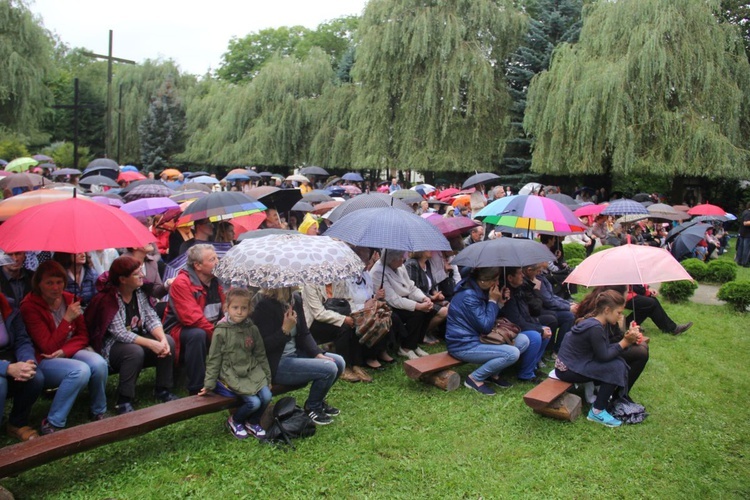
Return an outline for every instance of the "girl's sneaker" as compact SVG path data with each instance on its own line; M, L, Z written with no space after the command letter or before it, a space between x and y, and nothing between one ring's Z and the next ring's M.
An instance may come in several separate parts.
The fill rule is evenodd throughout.
M266 437L266 432L259 424L255 424L248 422L245 423L245 428L248 434L255 437L255 438L262 439Z
M248 434L243 424L241 423L236 423L231 416L227 420L226 425L229 431L238 439L244 439L248 437Z
M599 413L595 413L592 406L588 414L587 419L591 421L596 422L609 427L618 427L622 425L622 422L614 417L605 410L600 411Z

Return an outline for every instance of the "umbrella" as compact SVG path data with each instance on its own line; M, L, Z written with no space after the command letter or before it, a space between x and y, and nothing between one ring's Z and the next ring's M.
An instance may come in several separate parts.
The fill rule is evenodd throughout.
M608 205L607 203L597 204L599 205L591 204L582 206L574 211L574 213L577 217L594 216L601 214L602 212Z
M499 176L493 173L478 173L468 178L462 185L462 189L466 189L473 186L480 184L486 184L494 182L501 178Z
M377 190L378 193L383 193L388 194L389 192L389 188L387 184L386 184L378 187Z
M267 217L265 212L258 212L253 214L233 218L229 221L234 227L236 235L251 231L257 230Z
M336 186L331 186L327 188L326 187L326 192L332 197L338 197L342 198L346 195L347 195L346 191L343 186L338 185Z
M479 224L475 221L466 217L447 217L447 218L435 213L425 213L421 216L435 226L448 239L465 234L478 225Z
M438 199L444 201L460 192L460 190L455 188L448 188L448 189L441 191L437 196Z
M348 196L355 196L362 193L362 190L356 186L352 185L343 185L342 188Z
M190 172L186 172L183 174L185 179L191 179L196 177L205 176L210 176L210 172L200 171L194 171Z
M193 183L189 182L182 185L176 188L175 187L175 192L192 191L202 191L206 193L212 193L212 188L204 184L197 183Z
M146 217L165 213L166 212L171 209L179 209L179 205L175 202L165 197L148 197L146 198L136 199L121 206L121 210L125 211L134 217Z
M81 179L96 175L100 175L108 177L112 180L116 180L119 175L119 168L112 168L108 166L104 165L98 165L100 166L87 167L84 171Z
M261 171L259 175L262 177L266 177L269 178L273 176L274 174L270 172L266 171L262 172Z
M311 236L299 234L281 234L243 240L229 251L215 268L214 274L223 282L270 289L310 284L323 285L359 275L363 268L363 263L356 253L344 243L325 236Z
M208 194L207 192L200 190L189 190L185 191L176 192L168 197L177 203L182 203L187 201L191 201L207 196Z
M230 174L226 176L223 180L230 182L239 181L248 181L250 180L250 176L245 173L233 173L235 174Z
M183 174L178 170L173 168L169 168L164 170L163 170L160 175L169 179L176 178Z
M722 215L708 215L698 216L693 219L699 222L724 222L730 220L737 220L735 219L731 219L730 214L726 213L728 214Z
M287 182L288 181L293 181L302 183L303 182L307 182L309 183L310 181L306 176L298 174L294 174L286 177Z
M51 176L55 177L59 176L68 175L81 175L82 172L80 170L71 168L64 168L55 171L51 173Z
M342 177L343 180L354 182L363 182L364 178L358 173L354 172L345 173Z
M121 194L125 201L129 202L140 199L147 198L167 198L175 192L160 181L155 181L155 183L141 184L134 187L129 186L122 191Z
M0 159L0 166L4 166L3 167L7 165L9 163L6 160L2 159Z
M528 183L521 188L518 193L520 195L528 195L534 193L536 193L543 187L541 183L532 182Z
M629 199L620 199L612 202L600 213L603 215L625 215L642 214L649 215L648 209L640 203Z
M184 268L187 262L187 252L180 255L167 263L162 277L163 281L176 277L180 270ZM232 248L232 243L226 242L206 242L214 247L217 255L220 259L224 257L228 251Z
M651 196L650 194L641 192L633 196L632 200L639 202L651 201Z
M691 208L686 212L690 215L719 215L723 216L726 215L726 211L720 207L715 205L709 204L700 204ZM7 166L5 170L8 170Z
M665 243L668 243L674 239L682 232L687 229L699 223L700 221L692 220L683 223L673 228L669 231L665 240Z
M310 203L305 201L299 201L292 206L290 210L292 211L309 212L313 211L314 210L314 206ZM320 204L330 203L332 202L324 202Z
M328 201L332 201L333 199L326 191L322 190L314 190L309 192L302 195L302 199L310 203L316 203Z
M248 215L265 210L266 206L254 198L239 192L225 191L227 192L220 192L212 193L191 203L189 207L185 209L182 216L178 221L178 225L190 225L194 220L209 219L213 222L230 219L237 216Z
M186 182L191 184L195 183L196 184L219 184L220 181L217 179L208 175L202 175L200 176L192 177Z
M651 218L655 218L669 220L683 220L690 217L685 212L681 212L666 204L659 203L651 205L647 208Z
M613 285L621 285L644 284L693 279L668 251L662 248L640 245L628 244L594 253L579 264L564 281L589 287Z
M582 232L587 228L569 208L554 200L548 198L531 195L512 195L494 201L477 213L473 218L498 226L522 229L529 231L543 232L560 234Z
M137 172L129 171L123 171L118 175L117 180L118 182L123 181L129 182L133 181L142 180L146 179L146 177L140 173L136 171Z
M330 187L330 186L343 180L342 178L337 176L332 176L334 177L329 178L325 184L324 187Z
M138 168L132 165L125 165L119 170L122 172L139 172Z
M123 201L118 198L102 196L94 196L89 199L95 202L116 208L123 206Z
M248 190L247 194L261 202L268 207L275 209L279 212L286 212L292 209L295 204L303 198L300 189L283 189L273 186L260 186Z
M411 188L411 190L415 191L424 196L428 195L436 191L436 189L434 186L427 184L420 184Z
M475 243L461 250L450 263L459 266L474 268L489 267L519 267L552 261L557 259L547 246L532 240L517 238L508 238L504 237L491 240L487 240Z
M116 161L106 158L98 158L100 159L95 159L88 164L86 170L103 167L105 169L115 170L119 171L119 166Z
M547 198L552 199L568 207L572 210L574 210L582 206L580 203L570 196L565 194L559 193L552 194L548 195L547 194Z
M326 232L326 236L335 237L357 246L372 248L383 248L407 251L421 251L425 250L450 251L450 244L437 228L421 217L409 212L392 207L384 207L358 210L352 212L336 221Z
M306 176L309 175L323 176L327 176L330 174L326 170L321 167L315 166L307 166L309 167L304 167L300 169L299 173Z
M0 202L0 221L4 221L24 210L31 207L62 200L73 198L74 194L72 190L43 190L39 190L31 191L20 194L7 199ZM87 200L85 197L81 199Z
M42 176L31 173L24 173L22 174L14 174L0 179L0 188L5 194L6 198L15 194L19 194L23 189L32 190L44 184L45 180Z
M0 247L8 253L32 250L45 250L58 252L77 253L107 248L143 247L154 240L154 235L132 216L120 210L79 198L73 198L66 200L48 203L27 209L12 217L0 226Z
M259 238L271 235L288 234L294 235L301 234L294 230L283 229L273 228L266 228L246 232L239 235L238 240L241 241L248 239L252 239Z
M22 157L14 159L5 166L5 171L17 172L21 172L29 170L29 168L36 166L39 162L33 158L27 157Z
M335 200L334 201L324 202L320 203L313 207L309 211L317 215L323 215L334 209L339 206L344 202Z
M391 196L400 200L407 204L414 203L419 203L424 200L423 196L414 191L406 189L401 189L403 190L394 191Z
M451 204L453 207L466 206L466 207L470 206L471 202L471 195L467 194L463 194L465 195L459 195L454 198Z
M690 209L690 207L686 205L675 205L671 207L678 211L679 211L687 213Z
M380 208L392 206L396 208L409 213L413 213L413 209L400 200L383 193L370 193L357 196L346 201L334 209L327 219L333 223L348 214L355 211L368 208Z
M114 187L119 187L116 181L111 178L103 175L90 175L92 176L82 178L79 180L79 184L84 185L92 185Z
M691 253L701 240L705 239L705 234L707 230L712 228L712 225L703 223L698 223L686 228L676 236L672 245L672 255L679 259L684 256Z
M283 181L285 180L285 178L284 176L280 174L274 173L275 174L271 174L271 178L275 178L280 180Z
M54 163L54 159L52 157L42 154L37 154L32 156L33 159L39 162L47 162Z
M636 222L647 219L651 217L650 215L642 214L632 214L626 215L620 217L616 219L616 222L621 223L631 223Z

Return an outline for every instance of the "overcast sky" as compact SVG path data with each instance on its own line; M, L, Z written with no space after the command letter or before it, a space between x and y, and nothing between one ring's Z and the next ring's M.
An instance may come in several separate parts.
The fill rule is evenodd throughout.
M367 0L211 0L207 1L183 0L30 0L30 9L42 18L46 28L58 34L65 43L72 47L83 47L99 54L106 54L108 49L108 30L114 30L113 56L140 62L146 59L169 58L175 60L183 71L199 75L217 68L232 36L242 37L251 32L270 27L301 25L314 29L322 22L346 15L361 15Z

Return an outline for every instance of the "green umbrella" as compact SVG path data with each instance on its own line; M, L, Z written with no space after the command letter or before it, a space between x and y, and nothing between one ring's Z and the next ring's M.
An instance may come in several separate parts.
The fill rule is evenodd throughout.
M32 167L38 165L38 161L32 158L28 157L22 157L15 159L6 165L5 170L8 171L21 172L29 170Z

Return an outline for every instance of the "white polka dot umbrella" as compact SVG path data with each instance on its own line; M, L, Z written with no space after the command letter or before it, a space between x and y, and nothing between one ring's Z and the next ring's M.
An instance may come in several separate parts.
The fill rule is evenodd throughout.
M343 242L324 236L312 236L300 234L275 234L259 238L245 239L228 251L216 267L214 274L223 282L270 289L295 286L306 284L326 284L358 275L362 271L364 266L360 258Z

